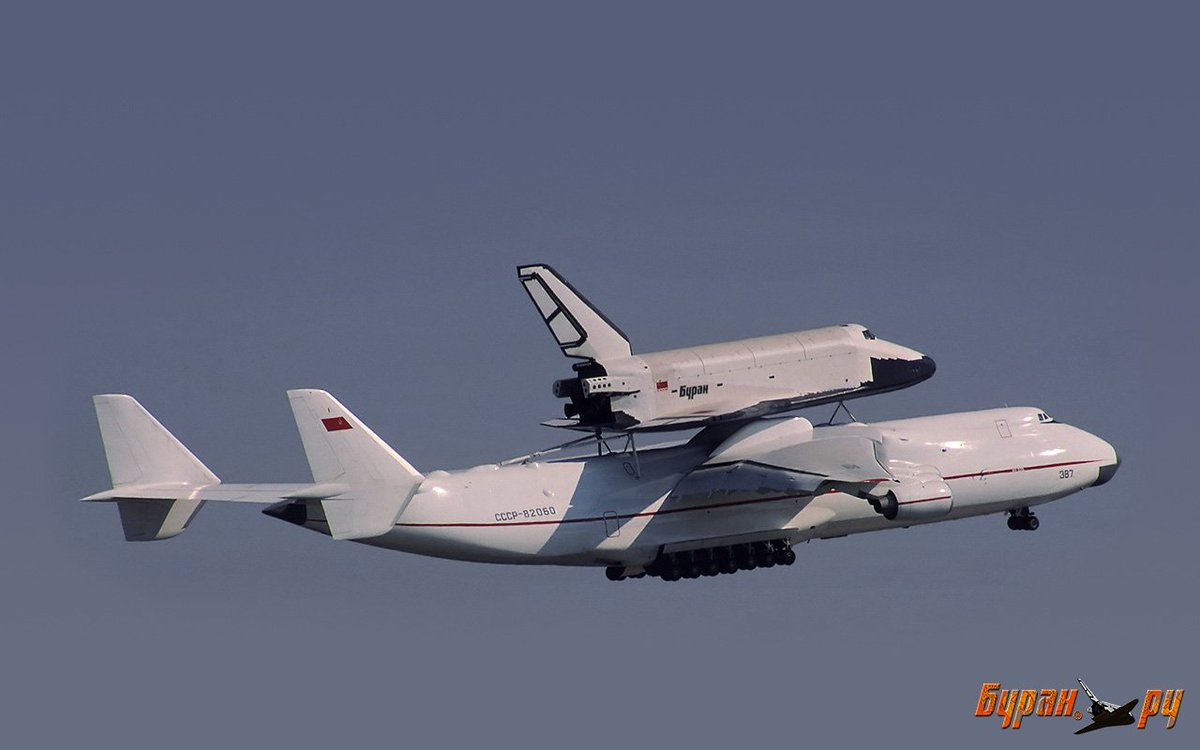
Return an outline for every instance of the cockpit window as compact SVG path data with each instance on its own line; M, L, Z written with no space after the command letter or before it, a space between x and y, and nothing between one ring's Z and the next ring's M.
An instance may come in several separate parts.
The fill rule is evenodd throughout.
M1046 413L1044 412L1039 412L1037 416L1039 423L1053 423L1055 420Z
M868 329L863 329L862 332L863 338L869 340L876 340L877 337Z

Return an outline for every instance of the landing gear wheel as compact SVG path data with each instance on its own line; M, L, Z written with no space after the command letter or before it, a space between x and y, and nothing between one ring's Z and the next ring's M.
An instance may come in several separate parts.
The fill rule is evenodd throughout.
M1032 531L1039 528L1040 522L1027 507L1011 512L1007 522L1010 529L1015 530L1028 530Z
M625 579L625 568L622 566L608 566L606 569L606 577L611 581L619 581Z
M723 574L730 574L735 573L738 569L736 561L731 557L724 557L719 561L720 571Z
M758 567L769 568L775 566L774 553L771 547L764 543L756 543L752 548L752 558Z
M791 549L786 549L780 553L780 564L787 566L794 564L796 560L796 553Z

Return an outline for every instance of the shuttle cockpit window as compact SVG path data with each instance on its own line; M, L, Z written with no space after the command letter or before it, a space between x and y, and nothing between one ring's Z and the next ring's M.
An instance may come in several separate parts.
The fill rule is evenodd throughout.
M1039 412L1037 416L1038 422L1044 424L1049 423L1053 423L1055 420L1046 413L1044 412Z
M869 340L876 340L877 337L868 329L863 329L862 332L863 338Z

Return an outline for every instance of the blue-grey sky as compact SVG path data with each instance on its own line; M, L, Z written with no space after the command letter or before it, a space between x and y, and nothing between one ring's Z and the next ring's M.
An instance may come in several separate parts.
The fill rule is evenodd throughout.
M1125 701L1153 687L1190 689L1177 728L1113 729L1088 736L1092 747L1189 745L1197 735L1198 505L1189 479L1195 441L1198 116L1196 14L1185 5L1031 4L593 4L17 3L0 18L0 201L7 511L0 535L2 733L21 747L426 746L724 748L756 744L1011 743L995 721L971 717L982 680L1018 687L1069 687L1081 675L1107 700ZM514 278L518 263L553 263L630 335L635 352L854 321L936 358L937 376L910 390L854 403L858 418L870 420L1006 405L1034 405L1111 441L1125 460L1114 482L1041 509L1042 530L1014 535L993 517L803 545L793 568L689 582L607 582L599 570L484 566L419 558L330 540L241 508L207 506L186 534L167 543L125 544L114 509L72 502L109 484L90 395L132 392L221 477L231 481L305 481L308 472L283 391L296 387L328 388L421 470L464 467L545 447L562 436L536 424L559 413L549 384L569 371ZM1040 719L1020 730L1022 746L1058 745L1077 724Z

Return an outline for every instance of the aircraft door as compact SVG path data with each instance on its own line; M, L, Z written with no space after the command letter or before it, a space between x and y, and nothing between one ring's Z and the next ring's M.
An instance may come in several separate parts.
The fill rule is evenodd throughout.
M620 530L620 520L618 514L612 511L607 511L603 513L603 518L607 537L611 538L619 536Z

